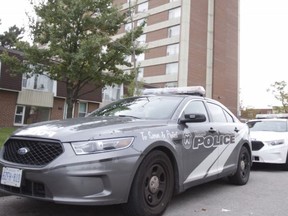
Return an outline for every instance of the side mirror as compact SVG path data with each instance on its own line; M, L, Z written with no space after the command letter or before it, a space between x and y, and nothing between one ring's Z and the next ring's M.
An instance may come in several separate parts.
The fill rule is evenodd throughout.
M197 122L199 123L200 122L205 122L206 120L206 116L203 114L198 114L194 113L192 114L186 114L185 113L184 118L180 118L178 122L181 124Z

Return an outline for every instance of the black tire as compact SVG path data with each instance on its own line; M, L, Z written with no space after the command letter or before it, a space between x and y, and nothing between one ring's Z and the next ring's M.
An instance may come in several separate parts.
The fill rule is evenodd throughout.
M228 177L229 181L234 184L239 185L244 185L248 182L250 174L251 166L251 157L247 148L248 147L242 146L241 150L240 150L238 162L237 171L233 175Z
M124 206L125 215L134 216L158 216L162 215L172 197L174 189L174 173L172 165L170 160L166 154L160 151L156 150L148 154L143 160L134 178L128 201Z

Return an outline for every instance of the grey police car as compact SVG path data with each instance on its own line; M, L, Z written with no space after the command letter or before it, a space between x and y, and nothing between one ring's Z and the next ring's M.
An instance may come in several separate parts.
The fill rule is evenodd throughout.
M241 123L231 112L217 101L203 97L204 91L201 87L184 87L165 89L152 89L142 96L122 99L97 110L87 116L82 118L52 121L34 124L18 129L5 143L0 153L0 175L1 179L0 190L6 193L59 203L83 205L100 205L123 204L125 215L153 216L160 215L164 212L173 195L184 191L193 186L213 180L226 177L234 184L243 185L248 182L251 164L251 147L248 128L246 124Z

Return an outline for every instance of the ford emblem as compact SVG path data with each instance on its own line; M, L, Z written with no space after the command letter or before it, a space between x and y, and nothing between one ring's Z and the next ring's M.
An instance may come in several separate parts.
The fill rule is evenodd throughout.
M20 155L24 155L28 153L30 151L29 148L25 147L21 147L23 148L18 149L17 153Z

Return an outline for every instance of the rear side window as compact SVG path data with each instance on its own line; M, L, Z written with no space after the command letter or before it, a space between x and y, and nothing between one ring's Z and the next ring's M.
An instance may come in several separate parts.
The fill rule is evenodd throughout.
M208 101L207 105L212 117L213 122L227 122L227 121L224 111L221 106L220 106L216 104L210 103Z
M226 111L223 109L225 115L228 123L229 121L230 123L235 122L233 117Z

